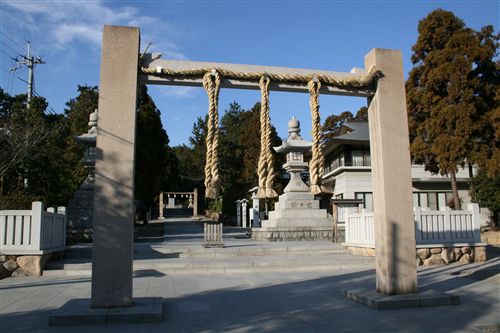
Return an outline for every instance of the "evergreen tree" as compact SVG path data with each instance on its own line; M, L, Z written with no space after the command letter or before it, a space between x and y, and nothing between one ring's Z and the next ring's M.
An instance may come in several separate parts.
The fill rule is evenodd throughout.
M257 170L260 151L260 103L256 103L250 110L244 110L238 103L233 102L225 112L221 120L220 155L220 171L224 190L223 197L223 212L229 215L235 215L234 201L248 196L248 191L253 187L258 185L258 179ZM273 150L274 156L275 184L278 192L283 191L280 187L280 177L282 173L283 156L276 154ZM275 128L271 124L271 146L280 146L281 140L278 136Z
M500 175L493 177L488 177L486 170L482 168L478 173L471 181L471 197L473 201L479 203L483 207L490 209L490 216L491 220L490 227L497 229L499 224L500 206Z
M145 213L155 204L155 200L161 191L171 188L177 183L178 171L177 167L178 163L176 156L168 146L169 140L166 131L164 130L161 122L160 113L151 97L147 94L147 86L141 85L138 98L139 110L137 114L136 140L135 193L136 200L138 201L138 212L142 219L145 217Z
M258 184L257 168L260 151L260 103L256 103L249 111L244 109L236 102L232 102L220 120L219 155L219 172L222 180L223 194L223 212L230 215L234 215L234 201L248 196L248 190ZM198 117L197 121L193 124L192 136L189 138L190 146L182 145L174 148L179 160L179 167L184 176L183 183L190 180L199 181L199 191L204 190L203 185L205 157L206 148L205 143L207 118ZM275 183L278 191L283 190L279 180L282 173L281 166L284 162L284 156L276 154L274 169L276 173L276 179ZM271 146L278 146L282 143L278 136L275 128L271 125Z
M85 147L81 144L75 141L74 137L87 133L89 129L88 123L90 114L96 110L98 106L98 100L99 94L97 86L78 85L77 90L78 94L77 97L70 99L66 104L66 108L64 111L66 122L67 134L64 140L66 146L64 150L65 164L65 168L69 172L71 179L70 185L72 190L76 190L86 177L87 172L81 162L85 152Z
M438 9L419 22L418 30L419 36L416 43L413 47L412 62L414 66L406 83L411 149L412 157L415 163L424 164L427 170L450 175L455 209L460 209L456 177L457 167L463 167L468 160L473 161L476 155L473 153L475 134L482 131L481 124L476 121L480 114L477 107L478 100L477 96L481 88L477 68L486 62L481 56L482 50L481 40L478 33L466 27L463 21L450 12ZM491 106L485 106L486 110Z

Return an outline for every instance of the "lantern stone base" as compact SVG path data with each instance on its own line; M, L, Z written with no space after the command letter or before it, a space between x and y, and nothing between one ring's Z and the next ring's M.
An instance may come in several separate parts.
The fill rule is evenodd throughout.
M260 241L267 241L271 242L284 241L313 241L326 240L331 241L333 238L333 231L331 227L327 229L323 227L283 227L269 228L263 227L261 228L252 228L252 239Z
M279 197L279 202L275 204L275 210L269 213L269 219L262 221L262 228L252 228L252 239L264 241L300 241L323 240L333 240L333 220L329 218L325 209L319 209L319 201L314 199L314 196L308 192L287 192Z

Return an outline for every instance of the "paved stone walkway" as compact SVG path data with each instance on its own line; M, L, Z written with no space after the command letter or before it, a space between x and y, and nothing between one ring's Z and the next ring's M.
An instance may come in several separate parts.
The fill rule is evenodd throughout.
M165 322L154 324L54 327L48 327L48 317L53 311L72 299L90 297L90 278L81 276L67 277L39 277L9 278L0 281L0 332L69 332L73 333L104 332L205 332L209 333L228 332L416 332L500 332L500 256L494 254L485 264L453 265L419 269L419 285L421 291L431 289L453 293L460 296L461 304L454 306L391 310L375 310L345 299L340 290L375 286L373 264L368 262L365 267L349 270L304 271L298 272L271 272L224 274L165 274L153 269L137 272L134 281L134 297L160 296L164 298Z

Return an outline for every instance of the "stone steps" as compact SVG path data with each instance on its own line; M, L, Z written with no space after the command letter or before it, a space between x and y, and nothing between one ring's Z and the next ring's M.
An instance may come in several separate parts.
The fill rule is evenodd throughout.
M321 244L311 245L297 245L289 246L278 244L272 244L273 246L255 245L230 245L224 248L204 248L200 246L175 246L137 244L134 248L134 259L171 257L180 258L199 257L197 258L232 257L263 256L297 256L347 254L349 253L344 247L337 244L330 243L325 245ZM90 259L92 255L92 249L91 245L78 245L70 248L66 253L64 258L71 259L86 258Z
M228 273L270 271L344 270L366 267L367 263L373 263L373 258L352 255L341 245L329 242L292 242L276 243L264 242L260 243L248 239L244 240L227 240L225 248L203 248L199 242L176 242L157 244L134 244L134 271L138 274L144 274L144 272L177 273ZM67 252L65 259L53 262L47 264L44 275L55 276L81 275L90 277L91 271L91 244L82 244L70 248Z
M374 262L373 258L356 256L347 254L338 254L334 255L317 255L294 257L296 256L259 256L199 258L194 257L188 258L173 258L139 259L134 260L133 268L136 275L153 274L192 274L215 273L241 273L265 271L276 271L280 272L295 271L328 270L345 270L372 267ZM47 276L91 276L91 259L66 259L60 261L49 263L43 274Z

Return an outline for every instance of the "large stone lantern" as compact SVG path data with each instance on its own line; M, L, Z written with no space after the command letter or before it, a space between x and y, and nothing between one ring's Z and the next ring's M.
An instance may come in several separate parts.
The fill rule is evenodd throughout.
M309 151L312 145L312 143L303 139L300 135L300 123L294 116L288 123L288 127L289 137L278 147L274 147L276 152L286 154L288 160L283 166L290 176L289 182L284 190L284 194L279 197L279 201L275 203L275 210L269 212L269 219L262 221L262 228L252 228L252 238L257 240L278 241L323 240L331 240L333 236L333 220L329 218L326 209L319 209L319 203L310 192L309 186L302 181L301 173L307 170L308 165L304 160L304 152Z

